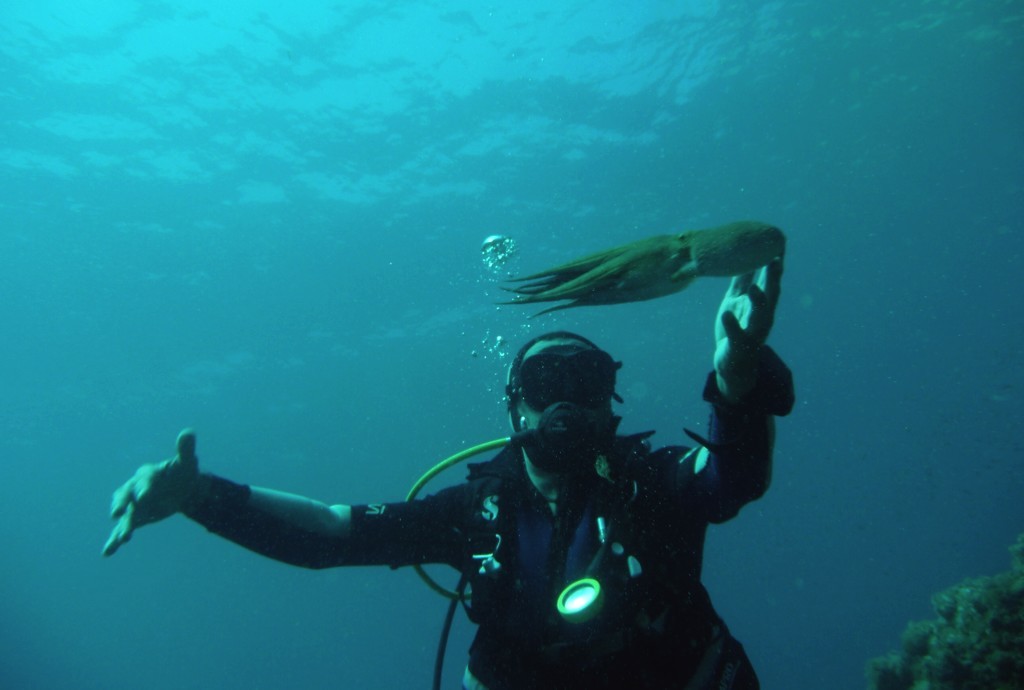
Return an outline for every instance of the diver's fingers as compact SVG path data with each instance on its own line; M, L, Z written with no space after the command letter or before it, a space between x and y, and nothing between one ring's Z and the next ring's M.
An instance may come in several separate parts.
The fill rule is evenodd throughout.
M747 324L746 334L750 341L761 343L765 341L772 327L774 318L774 305L770 304L769 296L759 287L754 284L748 292L751 307Z
M781 282L784 270L784 263L782 257L778 257L771 262L765 267L761 269L759 277L758 283L767 296L769 305L774 309L781 293Z
M131 539L134 527L133 520L134 504L130 504L128 508L117 522L103 548L102 553L103 556L111 556L125 543Z
M116 519L121 517L130 504L132 499L134 478L117 489L113 494L111 502L111 517Z
M751 305L751 313L760 315L768 305L769 300L767 294L756 284L750 286L747 292Z
M731 341L738 344L746 342L746 334L737 317L733 312L727 310L722 313L720 321L727 337Z
M755 275L753 271L733 277L727 292L728 296L735 297L739 297L747 293L748 289L753 282Z
M177 455L182 462L187 464L197 462L196 452L196 434L194 430L190 428L185 428L179 434L176 441Z
M751 286L748 295L750 302L750 311L747 323L746 333L751 341L763 344L767 339L774 325L775 312L780 293L782 269L781 259L777 259L763 269L764 274L760 282L764 282L764 289L757 285Z

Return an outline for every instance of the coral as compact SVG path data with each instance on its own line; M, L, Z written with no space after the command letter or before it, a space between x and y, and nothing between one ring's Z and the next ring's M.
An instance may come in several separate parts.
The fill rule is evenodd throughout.
M934 620L910 622L902 636L902 651L871 660L867 666L868 690L1024 690L1024 533L1011 548L1012 565L1010 570L991 577L971 578L934 596L933 606L938 617Z

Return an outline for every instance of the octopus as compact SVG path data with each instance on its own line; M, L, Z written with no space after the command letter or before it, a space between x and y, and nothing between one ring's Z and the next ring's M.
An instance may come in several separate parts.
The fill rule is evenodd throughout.
M589 255L536 273L512 279L517 286L503 288L517 295L511 300L502 304L530 304L568 300L568 302L546 308L533 316L573 307L606 305L649 300L669 295L685 289L699 276L733 277L753 271L784 255L786 237L778 227L756 221L739 221L717 227L653 236Z

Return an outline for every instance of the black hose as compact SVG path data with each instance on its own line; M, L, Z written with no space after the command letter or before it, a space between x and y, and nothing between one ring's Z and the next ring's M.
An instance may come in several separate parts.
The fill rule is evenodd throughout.
M433 683L433 690L440 690L441 686L442 670L449 636L453 621L455 611L458 604L462 600L465 589L468 583L468 577L464 572L459 581L455 591L457 596L452 598L446 614L439 642L438 649L435 661Z

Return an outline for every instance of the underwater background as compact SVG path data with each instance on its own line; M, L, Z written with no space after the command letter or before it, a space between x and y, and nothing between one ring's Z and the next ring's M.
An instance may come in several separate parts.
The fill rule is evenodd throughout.
M766 688L862 688L866 660L896 648L907 620L932 617L931 595L967 577L1006 570L1009 546L1024 527L1022 248L1024 201L1024 5L1016 1L590 2L194 2L5 0L0 8L0 456L0 687L14 689L428 687L445 604L407 570L357 568L310 572L256 557L179 516L142 530L111 560L99 556L109 530L108 497L140 464L168 457L181 427L197 428L201 467L233 479L343 503L400 500L420 473L451 452L507 433L502 397L507 360L525 339L552 329L578 330L626 362L618 377L624 431L658 430L654 444L684 443L683 426L703 431L708 412L699 392L711 364L714 313L728 280L704 278L679 295L644 303L564 311L530 320L535 307L499 307L501 279L645 236L755 217L782 226L789 238L782 298L771 342L796 373L798 408L778 425L773 487L732 521L709 530L704 580L719 611L745 646ZM449 647L445 687L457 688L473 629L460 612ZM480 243L495 232L513 238L519 251L501 268L484 265ZM464 476L460 467L435 480L430 491Z

